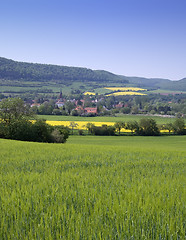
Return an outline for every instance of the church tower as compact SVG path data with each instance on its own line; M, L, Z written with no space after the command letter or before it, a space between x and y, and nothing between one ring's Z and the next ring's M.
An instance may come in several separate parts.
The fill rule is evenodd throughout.
M62 90L60 89L59 101L60 100L62 100Z

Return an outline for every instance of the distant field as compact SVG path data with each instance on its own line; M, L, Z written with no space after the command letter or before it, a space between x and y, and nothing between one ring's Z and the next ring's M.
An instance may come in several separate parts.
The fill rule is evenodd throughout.
M144 89L135 87L105 87L105 89L108 89L114 91L118 91L119 90L124 92L125 91L133 91L131 92L138 91L145 91L148 89Z
M146 92L149 94L153 93L151 94L155 93L158 94L158 93L162 94L160 93L171 94L178 94L182 93L186 94L186 91L178 91L168 90L159 89L155 90Z
M124 115L116 117L95 117L87 117L69 116L63 116L45 115L37 115L37 117L41 119L45 119L49 121L72 121L79 122L77 121L94 122L110 122L125 121L123 122L131 121L135 120L138 121L142 118L152 118L156 120L158 124L161 124L169 122L172 122L176 119L174 118L163 117L155 116L151 116L133 115Z
M186 180L186 136L150 137L106 137L84 136L71 136L66 144L52 144L23 142L0 139L0 217L0 239L96 239L185 239L185 206L186 198L184 184Z
M128 92L116 92L106 95L109 96L114 96L127 95L135 95L139 96L148 95L143 93L138 92L134 92L130 91Z

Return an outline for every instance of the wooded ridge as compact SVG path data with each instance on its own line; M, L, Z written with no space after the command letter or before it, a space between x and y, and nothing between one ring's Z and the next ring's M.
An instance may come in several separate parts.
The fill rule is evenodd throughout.
M130 84L134 84L140 87L148 87L164 89L179 91L186 91L186 78L176 81L172 81L168 79L154 78L130 77L119 75L114 74L110 72L102 70L92 70L87 68L63 66L47 64L29 63L16 61L0 57L0 79L5 81L3 82L9 81L27 81L34 82L32 81L43 82L53 82L60 83L64 84L68 82L80 81L83 82L98 82L100 83L105 82L120 83L125 84L129 83Z

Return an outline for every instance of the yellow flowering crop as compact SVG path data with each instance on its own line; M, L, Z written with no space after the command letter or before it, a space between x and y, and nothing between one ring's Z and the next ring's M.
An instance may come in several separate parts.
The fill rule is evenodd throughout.
M143 95L147 95L142 93L136 92L132 92L128 91L130 92L114 92L116 93L107 94L107 96L113 96L126 95L138 95L142 96Z
M146 91L147 89L138 88L136 87L105 87L105 89L108 89L114 91L119 91L117 90L124 91Z

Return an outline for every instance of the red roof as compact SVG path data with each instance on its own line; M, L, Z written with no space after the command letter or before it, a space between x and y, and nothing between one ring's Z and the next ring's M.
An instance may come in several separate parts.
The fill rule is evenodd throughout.
M86 113L93 113L97 114L97 108L94 108L88 107L84 109Z
M78 111L79 110L83 110L83 107L82 106L78 106L74 109Z

